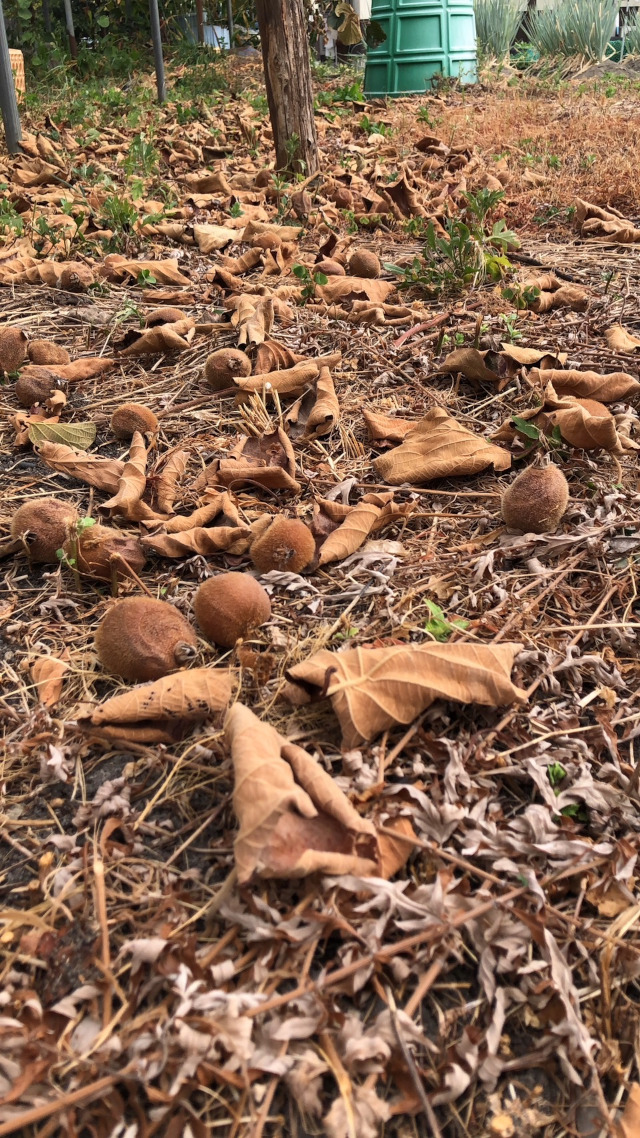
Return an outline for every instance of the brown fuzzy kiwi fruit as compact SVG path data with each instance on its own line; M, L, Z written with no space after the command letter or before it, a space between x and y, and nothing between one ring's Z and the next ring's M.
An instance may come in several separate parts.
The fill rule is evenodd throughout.
M569 493L568 483L564 475L557 466L551 464L544 467L530 466L521 472L504 493L502 499L502 516L508 528L525 533L547 533L555 531L568 505Z
M328 194L329 199L333 201L337 208L342 209L350 209L353 205L353 194L346 187L338 186L336 188L331 190Z
M15 513L11 522L11 536L15 539L22 538L27 546L30 560L36 563L54 564L58 562L57 551L62 548L67 540L70 528L74 525L77 519L77 511L72 503L52 498L40 498L23 504Z
M233 386L233 380L238 377L248 377L251 373L251 362L246 354L240 350L229 348L223 348L209 355L205 363L204 378L208 386L214 390L222 390Z
M0 331L0 369L5 372L15 372L24 361L27 349L28 338L26 334L21 328L4 326Z
M374 279L380 276L381 269L381 265L377 256L373 251L366 249L357 249L352 254L349 260L348 265L350 275L368 279Z
M195 631L182 614L167 602L145 597L129 597L117 602L107 613L99 625L95 637L95 647L100 661L106 670L127 680L136 681L148 681L158 679L190 662L196 656L197 642Z
M329 258L325 258L313 266L313 272L320 272L329 276L333 275L340 276L344 276L346 275L344 267L336 261Z
M45 403L54 389L64 389L65 385L54 372L44 368L42 373L36 375L22 374L15 384L14 389L15 396L22 407L28 408L37 403Z
M254 565L262 574L274 570L298 573L312 561L315 555L315 541L311 532L301 520L277 516L265 531L251 544L250 555Z
M133 579L133 574L138 575L147 563L143 547L136 537L99 524L82 529L76 538L70 539L62 546L67 557L75 560L75 566L80 574L99 580L110 582L115 579Z
M89 287L95 283L93 274L91 270L88 266L78 262L71 262L62 269L59 283L61 289L73 292L83 292L87 291Z
M147 407L134 403L128 403L122 405L113 412L110 422L111 429L118 439L124 440L131 439L137 430L142 434L155 434L158 429L158 421L154 413Z
M70 354L64 348L52 341L41 339L37 339L30 342L27 349L27 353L30 360L33 364L40 365L65 365L71 362Z
M159 307L150 312L146 318L145 323L145 327L157 327L165 324L178 322L188 318L186 313L178 308L172 307Z
M271 614L271 603L266 590L249 574L238 572L228 572L209 578L198 587L194 600L194 613L199 626L209 641L226 648L232 648L237 640L246 636L249 631L266 622Z

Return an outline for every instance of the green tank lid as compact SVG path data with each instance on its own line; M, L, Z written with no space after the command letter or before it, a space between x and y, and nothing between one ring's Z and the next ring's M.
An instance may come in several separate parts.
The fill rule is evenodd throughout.
M372 0L371 19L377 21L386 37L385 41L368 52L365 79L365 93L374 96L425 93L433 76L455 77L466 83L475 82L477 77L476 31L473 0Z

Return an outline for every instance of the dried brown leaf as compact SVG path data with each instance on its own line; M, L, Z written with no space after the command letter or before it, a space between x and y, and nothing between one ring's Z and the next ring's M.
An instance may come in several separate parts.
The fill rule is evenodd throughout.
M223 486L236 490L244 485L253 483L268 489L284 489L299 493L301 488L296 479L296 468L295 457L290 440L281 427L275 431L261 436L249 437L243 435L228 457L214 462L196 481L195 488L200 491L208 486Z
M178 672L155 681L133 687L113 697L94 709L83 720L95 725L135 723L151 721L162 721L199 720L225 708L231 700L233 676L229 669L201 667Z
M304 361L304 357L286 347L274 341L265 341L258 346L254 371L255 375L267 374L275 370L288 369L299 363Z
M133 338L130 343L128 336L123 342L125 346L118 346L118 350L122 356L133 356L159 354L183 350L189 347L196 331L194 319L188 317L178 322L149 328L142 331L134 331L130 334Z
M440 478L478 473L490 467L500 471L508 469L511 464L511 457L507 452L468 430L454 419L442 408L435 407L407 434L402 444L373 461L374 468L379 476L392 485L427 482Z
M392 501L393 493L367 493L360 502L352 508L340 526L329 535L321 548L318 563L319 567L334 561L342 560L358 550L364 543L377 524L384 509Z
M616 372L605 375L593 371L565 370L541 370L533 367L529 374L529 381L536 385L546 385L550 383L558 397L570 396L593 399L603 403L613 402L630 397L640 391L640 381L631 375L623 372Z
M517 644L428 643L420 645L383 647L370 649L361 647L336 653L324 649L286 672L287 679L315 697L327 695L340 722L344 746L349 748L371 739L391 725L409 723L438 698L495 707L526 699L525 693L512 684L510 677L513 661L521 647Z
M107 492L116 493L126 464L114 459L103 459L85 452L76 450L63 444L44 442L37 447L38 453L49 468L85 482L90 485Z
M377 279L370 279L346 276L344 277L336 276L329 279L326 285L316 286L316 292L319 297L328 304L339 303L346 300L354 300L365 299L376 305L382 305L396 286L392 283Z
M208 254L224 248L237 239L237 233L235 229L213 224L194 224L193 233L200 252L204 254Z
M170 258L158 261L152 260L131 260L116 254L106 258L100 270L100 275L118 281L128 277L136 282L140 273L147 272L154 276L158 283L166 285L191 285L191 280L179 271L178 259Z
M236 526L214 526L209 528L203 527L196 527L172 533L150 535L140 539L145 551L151 551L160 556L170 558L188 557L197 554L208 556L223 552L229 552L240 555L248 550L251 538L251 531L248 527Z
M244 705L237 703L228 711L225 723L225 737L233 759L235 782L233 801L240 828L235 844L235 856L239 883L244 884L254 876L262 878L297 878L316 872L371 874L377 871L377 841L374 827L360 816L323 768L301 748L289 743L270 725L261 721Z
M58 701L62 693L64 678L70 666L68 662L69 658L69 653L65 649L61 657L43 656L37 658L31 666L31 676L36 689L39 700L45 707L52 708Z
M120 515L131 519L133 508L139 503L146 488L146 470L147 452L143 437L140 432L134 431L130 446L129 457L123 469L116 493L113 497L100 506L100 512L109 516Z
M291 368L254 376L233 378L235 384L241 391L262 392L272 396L274 391L281 395L299 395L319 374L318 364L312 360L297 363Z
M640 1138L640 1086L637 1082L632 1084L629 1090L629 1095L622 1114L615 1126L617 1138Z
M420 420L407 420L387 415L381 412L370 411L363 407L363 415L371 441L377 441L386 440L394 442L402 442L409 433L419 425Z
M155 482L155 489L157 505L160 512L169 514L173 512L173 506L177 493L179 481L186 471L188 456L188 452L181 450L174 450L170 454Z
M625 354L630 354L635 352L640 346L640 339L628 331L621 325L618 324L606 330L605 335L606 342L610 350Z

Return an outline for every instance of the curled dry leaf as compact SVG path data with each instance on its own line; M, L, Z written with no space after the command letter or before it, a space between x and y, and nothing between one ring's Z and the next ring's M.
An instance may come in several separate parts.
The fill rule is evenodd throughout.
M115 366L113 360L89 357L77 360L70 364L62 364L42 365L30 364L21 369L21 379L42 379L48 381L53 377L73 383L91 379L110 371Z
M605 335L606 343L610 350L625 354L630 354L635 352L640 346L640 339L628 331L621 325L618 324L606 330Z
M229 669L201 667L178 672L149 683L138 685L115 696L94 709L80 720L83 724L88 722L95 726L106 724L121 724L166 721L197 721L225 708L231 700L233 677Z
M470 380L479 382L499 383L499 389L505 385L507 378L507 370L503 363L502 371L498 370L502 361L499 354L487 351L480 351L472 347L456 349L448 355L437 370L446 374L455 374L460 373Z
M363 415L370 439L375 442L385 440L393 442L402 442L407 435L418 426L420 420L407 420L386 415L382 412L370 411L364 407Z
M552 292L541 292L530 304L530 308L535 312L542 314L557 308L566 307L576 311L582 312L587 309L589 301L589 295L584 289L572 284L564 284Z
M109 493L116 493L126 464L114 459L103 459L60 443L44 442L38 446L38 454L49 468L77 479Z
M241 525L239 513L231 495L227 492L213 493L209 490L207 498L210 493L212 497L188 516L177 516L167 521L163 529L167 533L179 533L198 527L204 527L217 518L218 527L224 525L234 527Z
M558 427L564 440L572 446L586 450L603 449L613 453L623 453L623 446L617 432L615 419L604 405L592 400L581 400L570 397L558 399L556 409L546 410L548 401L545 402L545 410L533 419L534 423L550 434L554 427Z
M235 490L247 484L255 484L271 490L282 489L299 493L301 488L296 479L295 457L290 440L281 427L275 431L261 436L241 438L227 458L214 461L195 483L195 488L200 491L208 486L224 486Z
M320 765L301 748L289 743L270 725L261 721L244 705L237 703L228 711L225 723L225 736L233 760L235 783L233 801L240 828L234 845L239 884L245 884L252 878L297 878L316 872L339 875L344 873L373 874L378 870L378 848L374 826L359 816L346 797Z
M344 652L321 651L287 671L287 679L312 698L329 697L342 729L343 746L351 748L371 739L384 730L396 724L408 724L438 698L495 707L526 700L526 694L511 682L510 675L514 659L522 646L515 644L427 643L420 645L367 648L358 647Z
M273 298L243 295L233 299L236 303L231 317L231 323L237 330L237 342L238 346L250 344L261 344L267 337L273 326L275 313Z
M303 434L308 437L326 436L335 428L340 420L340 407L329 367L321 367L315 387L304 393L287 413L286 422L291 428L292 437L296 438Z
M208 254L223 249L237 239L237 233L235 229L213 224L193 224L193 235L201 253Z
M401 445L374 460L373 465L378 475L390 484L397 485L404 483L422 483L440 478L478 473L490 467L500 471L508 469L512 462L508 453L462 426L442 408L435 407L407 434Z
M39 701L46 707L50 708L55 706L62 693L64 678L70 666L68 662L69 658L69 653L65 649L61 657L45 656L38 657L32 664L30 670L33 683L35 687Z
M283 345L271 340L266 340L257 347L254 375L259 375L282 369L288 369L299 363L304 361L304 357Z
M354 301L364 299L377 306L382 305L396 286L392 283L377 279L333 276L329 279L326 285L316 286L316 293L325 302L329 304L339 303L350 300Z
M602 403L613 402L626 398L640 391L640 383L635 377L623 372L616 372L605 375L592 371L566 370L543 370L532 368L529 374L529 381L536 386L550 383L558 397L570 396L593 399Z
M309 384L319 376L319 365L312 360L297 363L291 368L245 378L239 377L234 377L234 385L243 391L256 392L264 392L272 397L275 391L281 396L290 395L300 395Z
M188 317L183 320L174 323L148 328L140 332L134 330L131 334L134 339L130 342L127 336L123 342L126 346L117 348L122 356L133 356L159 354L183 350L189 347L196 331L194 319Z
M191 285L190 279L180 272L177 259L171 258L159 261L149 260L131 260L119 254L110 254L105 260L99 270L100 275L111 281L121 281L128 277L136 281L141 273L145 272L151 274L158 283L166 285Z
M178 483L186 471L188 456L188 452L181 450L173 450L164 464L160 473L155 480L155 490L157 506L160 512L169 514L173 512L173 506L177 495Z
M178 532L162 534L154 534L141 538L145 551L151 551L160 556L170 558L188 557L197 554L208 556L224 552L240 555L248 550L252 534L248 527L216 526L212 527L197 527Z
M118 483L118 487L115 495L100 507L100 512L109 516L120 515L126 518L132 518L133 508L140 502L146 486L146 470L147 452L143 437L139 431L135 431L130 446L129 457L125 465Z
M640 231L618 211L611 207L604 209L577 197L575 220L578 231L582 237L590 238L596 237L626 244L640 243Z
M370 534L380 521L386 507L392 502L393 492L366 494L359 503L350 510L342 523L327 537L321 548L318 563L319 567L334 561L342 560L358 550L364 543ZM327 506L335 503L322 503L327 514Z
M10 285L22 283L42 283L52 287L65 287L75 291L85 291L95 280L89 267L81 262L63 262L45 261L39 262L29 256L25 256L6 260L0 266L0 285Z
M273 223L267 223L256 220L250 220L244 229L241 240L247 244L253 244L256 237L270 236L275 238L278 244L298 241L303 231L301 226L281 225Z
M634 1082L630 1088L628 1098L623 1112L619 1119L615 1125L615 1130L616 1138L640 1138L640 1084Z

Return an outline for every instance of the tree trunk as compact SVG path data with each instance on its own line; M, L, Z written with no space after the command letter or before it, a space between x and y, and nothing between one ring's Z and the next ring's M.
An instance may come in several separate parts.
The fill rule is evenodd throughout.
M263 55L268 103L275 144L277 169L293 173L314 174L318 166L317 140L315 127L307 30L303 0L255 0Z
M196 0L196 11L197 33L198 43L203 44L204 42L204 23L203 0Z

